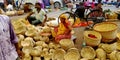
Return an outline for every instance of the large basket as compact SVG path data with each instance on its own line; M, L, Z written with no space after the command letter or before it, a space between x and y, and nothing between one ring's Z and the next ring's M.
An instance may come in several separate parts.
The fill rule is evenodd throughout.
M102 42L111 42L116 38L117 30L118 26L114 23L106 22L102 23L100 23L95 25L93 28L94 30L100 33L101 33L102 37Z
M90 46L98 46L100 44L101 40L102 37L100 33L95 31L85 31L84 34L84 39L86 44ZM92 38L88 36L90 34L94 35L98 38Z

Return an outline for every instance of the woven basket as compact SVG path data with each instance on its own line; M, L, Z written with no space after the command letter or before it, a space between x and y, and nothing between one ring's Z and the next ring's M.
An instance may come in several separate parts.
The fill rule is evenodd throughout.
M24 14L24 10L21 10L17 11L17 14L20 15Z
M102 23L100 23L95 25L93 28L94 30L100 33L101 33L102 37L102 42L113 42L111 41L115 40L117 32L117 30L118 26L114 23L106 22Z
M100 44L102 36L101 35L101 34L95 31L85 31L84 34L84 39L86 44L90 46L98 46ZM98 38L92 38L87 35L90 34L97 36L96 37Z
M120 42L120 31L118 34L117 32L117 37L119 40Z
M70 48L74 48L75 46L74 47L74 42L72 40L68 39L62 39L62 41L61 39L59 43L64 50L68 50Z

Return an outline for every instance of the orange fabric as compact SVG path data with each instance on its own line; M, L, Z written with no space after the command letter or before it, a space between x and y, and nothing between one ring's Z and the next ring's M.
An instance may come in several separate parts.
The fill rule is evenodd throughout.
M58 28L56 29L57 31L55 38L55 42L57 42L57 43L62 39L70 39L71 37L70 29L68 28L69 24L70 23L64 23L66 24L60 23Z

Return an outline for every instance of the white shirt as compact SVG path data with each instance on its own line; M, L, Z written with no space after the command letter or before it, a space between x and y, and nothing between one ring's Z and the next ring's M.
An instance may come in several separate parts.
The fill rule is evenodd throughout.
M34 15L36 19L41 21L42 23L44 21L46 13L42 8L39 13L38 11L37 13L37 10L35 8L33 11L35 14Z
M10 4L6 7L8 10L9 11L13 10L13 5Z
M4 3L4 0L0 0L0 3Z
M85 14L85 18L90 12L90 9L85 9L84 16Z

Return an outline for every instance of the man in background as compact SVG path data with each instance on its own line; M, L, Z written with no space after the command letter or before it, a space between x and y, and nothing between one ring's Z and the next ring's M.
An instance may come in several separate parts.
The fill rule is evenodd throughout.
M84 14L85 10L84 4L85 3L81 2L80 1L79 6L75 12L75 14L79 16L79 18L84 18Z
M4 0L0 0L0 8L4 10L5 12L5 9Z
M38 24L43 25L44 25L45 21L46 23L47 18L46 11L45 13L44 9L41 8L41 4L40 3L36 3L35 5L35 9L33 9L33 11L28 14L27 18L30 23L34 25L40 25Z

